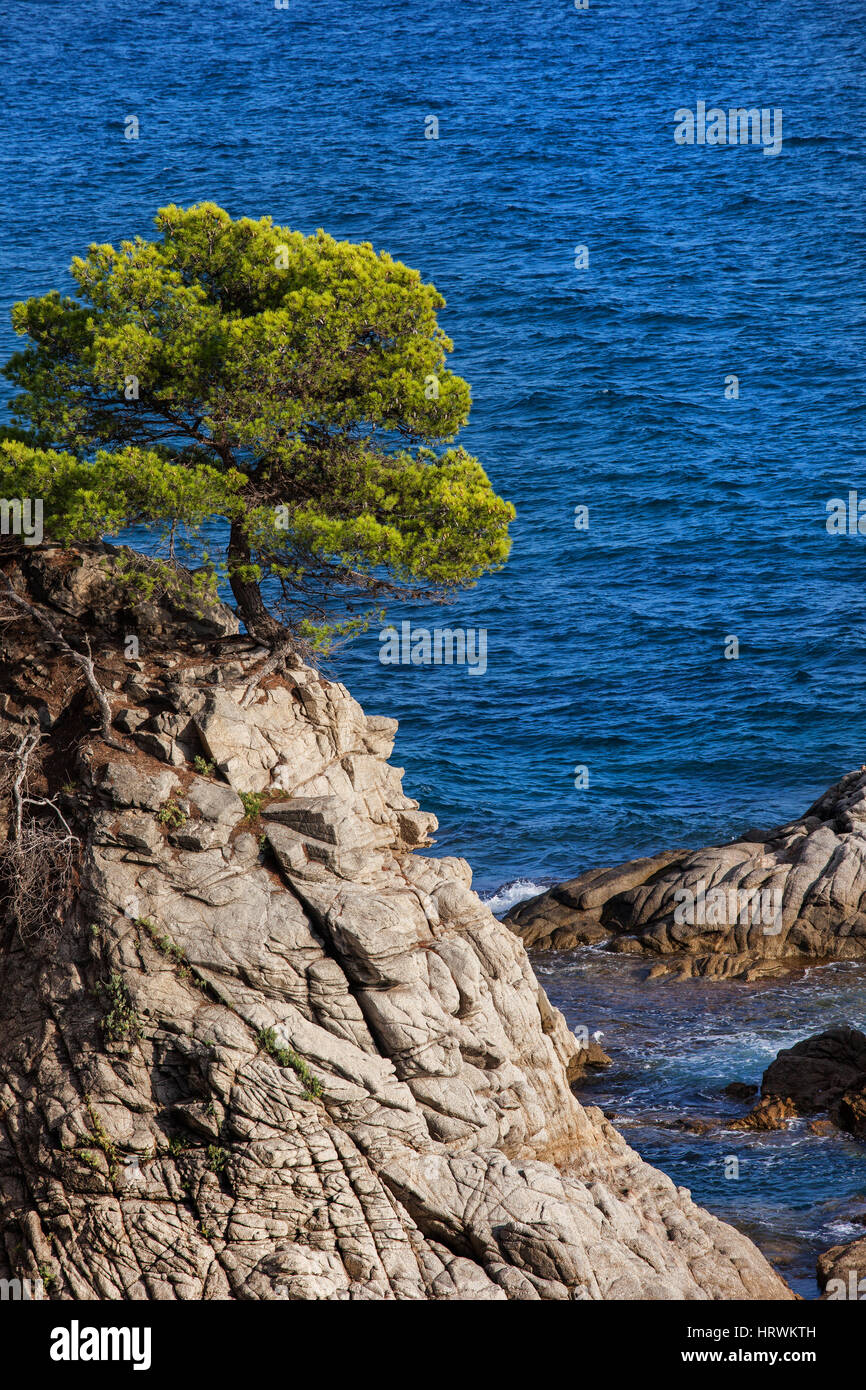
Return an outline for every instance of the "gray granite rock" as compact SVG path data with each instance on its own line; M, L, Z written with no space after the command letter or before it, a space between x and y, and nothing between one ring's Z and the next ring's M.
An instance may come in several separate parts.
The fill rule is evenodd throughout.
M179 632L171 668L143 660L142 684L196 724L223 781L196 777L187 765L168 769L140 748L108 749L85 720L73 758L81 790L70 811L80 842L75 888L60 935L49 942L3 935L0 1005L0 1278L48 1272L52 1297L63 1299L480 1299L786 1299L791 1292L749 1240L696 1205L687 1191L642 1161L597 1109L580 1106L568 1083L581 1052L561 1016L544 998L521 942L474 895L466 861L410 851L430 827L388 763L394 721L369 719L345 689L304 668L272 681L244 708L240 698L255 657L234 646L231 672L216 692L203 651L187 652ZM262 816L243 820L238 791L262 793ZM71 683L50 682L59 717ZM200 672L194 681L175 679L187 661ZM169 797L178 813L157 820Z
M843 777L799 819L772 831L749 830L737 841L694 851L671 851L610 868L594 869L516 905L504 919L529 948L564 950L590 944L642 956L652 963L651 974L753 979L821 961L866 959L866 766Z

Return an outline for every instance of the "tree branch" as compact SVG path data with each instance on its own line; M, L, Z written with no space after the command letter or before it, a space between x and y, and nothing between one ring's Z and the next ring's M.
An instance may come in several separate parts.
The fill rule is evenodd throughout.
M242 709L249 706L262 680L280 667L285 664L286 658L293 654L294 649L292 639L286 638L276 646L265 660L251 681L247 684L240 702Z

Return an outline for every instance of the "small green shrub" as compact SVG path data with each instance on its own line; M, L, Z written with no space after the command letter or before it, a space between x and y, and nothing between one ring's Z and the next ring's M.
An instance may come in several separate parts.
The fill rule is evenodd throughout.
M142 1026L127 989L120 974L113 972L107 981L101 982L96 986L107 1008L101 1024L104 1036L113 1041L134 1041L142 1035Z
M245 821L250 822L254 821L259 817L264 799L264 793L248 792L241 792L239 795L245 810Z
M165 802L157 813L156 818L159 823L170 829L180 828L186 823L188 818L185 812L181 809L176 800L172 798Z
M91 1128L90 1142L106 1157L109 1179L113 1184L117 1181L119 1169L119 1160L116 1146L110 1138L89 1098L85 1096L85 1101ZM100 1169L99 1159L89 1146L87 1140L82 1139L78 1141L78 1155L86 1165L96 1171Z
M197 975L184 951L166 934L160 931L158 927L148 919L136 919L137 925L146 931L152 943L161 954L174 965L180 978L191 984L205 994L209 993L210 987L206 981Z
M314 1076L305 1060L292 1050L281 1045L273 1028L268 1028L260 1031L257 1038L258 1047L269 1054L280 1066L292 1068L300 1079L309 1096L319 1098L323 1093L321 1082Z
M212 761L207 761L202 755L196 755L193 760L193 766L196 772L203 776L213 776L216 764Z
M159 950L162 955L181 968L182 973L189 970L188 961L183 951L165 934L160 932L159 928L148 919L137 919L137 924L146 931L153 945Z
M227 1151L222 1147L215 1145L209 1145L207 1151L207 1165L210 1170L218 1175L224 1172L229 1156Z

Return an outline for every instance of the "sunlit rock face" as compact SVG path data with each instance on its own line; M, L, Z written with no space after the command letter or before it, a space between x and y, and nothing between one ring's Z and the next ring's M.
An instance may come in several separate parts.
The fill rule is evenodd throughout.
M3 938L0 1030L0 1277L40 1277L52 1299L781 1299L793 1296L749 1240L707 1213L633 1152L597 1109L581 1107L568 1085L583 1065L576 1042L539 987L521 941L476 898L465 861L425 855L436 822L401 792L401 771L389 765L395 722L366 715L345 689L301 665L249 688L263 657L224 611L187 623L182 609L106 602L108 551L5 559L6 572L80 651L89 638L119 748L99 735L96 707L64 653L48 646L36 623L19 617L3 631L0 734L12 767L30 731L41 731L27 770L31 795L52 802L75 838L74 876L61 894L47 862L43 887L51 910L24 932L10 908ZM6 780L5 833L16 821ZM34 815L61 824L45 805Z

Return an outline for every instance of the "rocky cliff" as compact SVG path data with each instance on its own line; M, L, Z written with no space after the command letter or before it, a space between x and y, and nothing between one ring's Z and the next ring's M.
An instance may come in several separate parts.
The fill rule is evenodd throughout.
M597 1109L581 1107L568 1085L582 1064L574 1039L537 984L522 944L474 895L466 862L423 854L436 823L401 792L401 771L389 764L395 721L367 716L346 690L304 666L258 680L263 660L226 610L191 613L154 597L131 608L116 582L118 553L19 552L4 559L2 596L3 929L0 963L0 1278L40 1278L53 1299L785 1299L793 1296L752 1244L635 1155Z
M820 962L866 958L866 766L843 777L799 819L772 830L749 829L734 842L695 850L668 851L613 867L594 869L517 905L505 919L531 949L566 949L597 943L610 950L642 955L651 963L651 975L757 978Z

